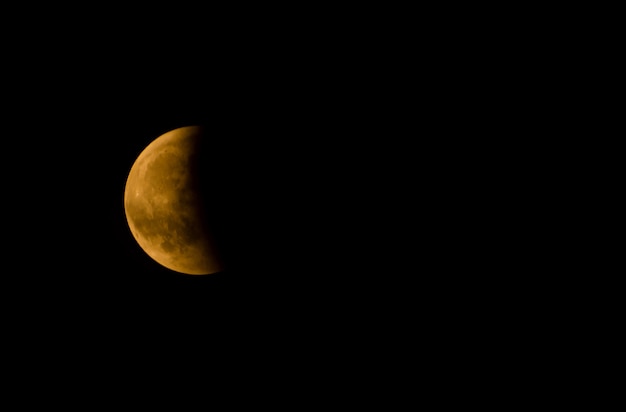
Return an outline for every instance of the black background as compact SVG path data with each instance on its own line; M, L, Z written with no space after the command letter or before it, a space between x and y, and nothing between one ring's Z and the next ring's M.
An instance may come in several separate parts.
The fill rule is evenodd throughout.
M558 184L536 185L544 179L541 166L558 157L542 141L548 131L540 122L552 116L555 99L544 93L561 73L546 76L546 60L532 56L540 49L553 56L553 46L527 44L528 25L516 12L493 19L490 13L443 6L440 12L327 7L315 10L238 6L231 11L150 5L149 9L66 9L54 4L7 16L2 39L1 141L3 214L2 341L10 385L27 393L19 399L119 404L129 393L141 401L174 398L176 410L187 396L209 405L217 394L229 393L231 402L335 403L334 399L386 406L406 392L414 401L415 387L445 399L465 399L456 388L467 388L488 398L512 381L500 378L538 365L533 351L544 351L545 333L560 323L560 316L546 317L543 309L556 293L545 273L561 265L539 262L552 254L555 236L545 236L546 198L535 188L551 193ZM152 140L175 127L202 124L207 132L206 190L231 264L222 274L189 277L161 267L140 249L126 225L123 207L124 182L135 159Z
M38 32L29 45L12 42L3 77L3 147L6 269L2 278L7 334L15 354L28 353L28 361L51 376L69 368L71 377L94 377L108 372L129 386L152 377L170 383L190 374L231 376L236 389L243 378L264 383L269 375L280 370L281 389L304 390L300 380L320 372L340 392L345 380L379 382L387 376L374 371L411 362L415 334L424 348L416 357L435 363L460 352L457 343L476 331L497 305L514 295L514 280L488 276L513 265L498 216L506 220L508 197L492 203L494 175L486 136L512 132L499 81L490 90L484 86L490 73L472 65L474 43L462 33L423 21L415 32L415 22L336 10L320 14L291 11L290 19L266 9L262 17L250 9L229 14L182 11L181 18L119 14L107 19L103 13ZM223 273L206 276L185 276L159 266L140 249L128 229L123 210L124 182L136 157L152 140L173 128L200 123L207 132L206 191L231 263ZM502 164L514 158L498 145ZM501 287L499 295L490 293L494 284Z

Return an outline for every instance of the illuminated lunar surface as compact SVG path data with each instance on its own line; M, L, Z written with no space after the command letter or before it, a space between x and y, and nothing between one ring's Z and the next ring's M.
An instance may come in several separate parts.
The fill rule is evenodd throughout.
M124 195L124 205L127 221L132 234L142 249L153 259L160 264L174 271L191 275L206 275L221 271L223 267L206 224L206 218L195 172L198 146L202 135L202 129L195 126L187 126L170 131L158 137L141 152L131 168L126 183Z

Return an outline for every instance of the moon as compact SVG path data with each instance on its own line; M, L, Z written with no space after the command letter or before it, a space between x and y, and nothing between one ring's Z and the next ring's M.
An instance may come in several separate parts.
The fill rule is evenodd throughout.
M164 267L183 274L194 275L208 275L223 271L224 265L209 229L203 195L201 194L198 169L199 149L203 134L202 128L198 126L185 126L166 132L155 139L139 154L131 168L127 178L124 193L124 206L125 214L131 233L143 251Z

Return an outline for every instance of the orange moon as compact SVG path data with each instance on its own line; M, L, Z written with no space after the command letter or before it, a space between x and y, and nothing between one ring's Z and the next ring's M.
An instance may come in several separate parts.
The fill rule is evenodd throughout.
M180 273L192 275L209 275L223 270L223 265L207 225L207 218L200 191L197 173L198 149L203 133L199 126L185 126L165 133L153 140L138 156L131 168L126 183L124 193L124 206L126 218L131 232L140 247L155 261L167 268Z

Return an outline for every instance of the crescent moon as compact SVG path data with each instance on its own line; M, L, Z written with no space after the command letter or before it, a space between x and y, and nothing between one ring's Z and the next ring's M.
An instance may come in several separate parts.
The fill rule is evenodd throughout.
M169 131L156 138L140 153L131 168L127 178L124 193L124 206L125 214L131 233L143 251L162 266L180 273L192 275L207 275L223 271L223 264L216 247L215 242L208 229L206 212L202 202L196 170L197 166L198 149L203 133L199 126L186 126Z

